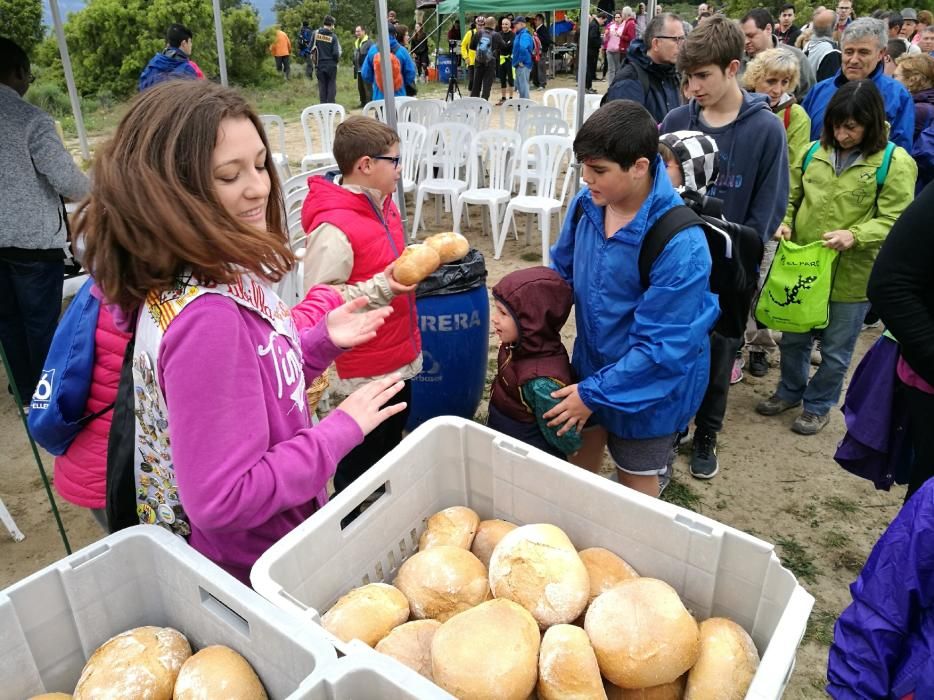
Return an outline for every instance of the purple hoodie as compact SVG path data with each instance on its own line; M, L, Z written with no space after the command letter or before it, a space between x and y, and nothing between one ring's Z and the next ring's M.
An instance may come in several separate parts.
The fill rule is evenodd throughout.
M247 584L250 569L261 554L327 501L326 486L340 460L363 439L362 430L349 415L337 409L312 429L308 409L301 410L289 395L298 382L284 360L289 342L276 334L264 319L221 295L209 294L192 301L172 323L163 337L158 363L159 380L167 402L171 447L180 498L191 523L190 545ZM301 331L302 360L307 383L320 374L342 350L330 342L324 322Z

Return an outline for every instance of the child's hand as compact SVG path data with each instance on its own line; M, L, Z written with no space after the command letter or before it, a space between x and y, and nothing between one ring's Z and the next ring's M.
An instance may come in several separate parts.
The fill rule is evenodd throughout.
M778 228L773 236L773 240L790 240L792 235L792 230L787 225L781 224Z
M853 247L855 243L855 236L848 230L833 230L822 235L824 246L841 252L849 249Z
M580 432L593 412L584 404L579 395L577 383L557 390L551 394L552 398L564 399L542 416L547 420L552 419L548 424L549 428L564 424L557 432L557 436L561 437L574 427Z
M368 303L367 297L359 297L353 300L343 304L327 314L326 319L328 334L332 342L339 347L347 349L367 342L375 337L378 328L385 322L385 318L394 310L389 306L365 312L360 312Z
M384 271L390 290L397 296L405 294L412 293L416 290L417 285L403 285L396 280L393 275L394 263L390 263Z
M370 382L352 393L338 407L349 415L359 426L364 435L368 434L385 420L402 411L406 408L406 403L402 402L381 408L385 404L405 386L400 374L394 373L388 377Z

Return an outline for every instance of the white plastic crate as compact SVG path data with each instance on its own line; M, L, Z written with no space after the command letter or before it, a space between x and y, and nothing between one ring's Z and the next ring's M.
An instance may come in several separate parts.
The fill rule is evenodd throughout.
M300 696L300 700L364 700L369 698L383 700L414 700L427 697L454 700L454 698L414 671L386 656L371 650L360 642L360 650L329 665L319 674L315 674L315 682Z
M0 698L18 700L44 692L72 692L89 655L111 636L141 625L172 626L186 635L195 650L211 644L223 644L237 651L251 663L272 699L299 699L322 667L336 661L336 653L327 639L317 630L295 621L171 534L157 526L139 526L108 536L0 592Z
M468 420L444 416L425 423L343 493L268 550L255 565L250 576L255 589L278 606L315 623L342 594L372 580L392 582L402 562L415 551L426 518L447 506L468 505L485 518L502 518L520 524L547 522L561 527L579 549L602 546L622 556L643 575L658 578L672 585L699 620L718 615L732 619L749 631L763 658L746 698L758 700L779 699L793 669L795 657L814 600L781 565L771 544L688 510L639 494ZM386 493L342 531L341 520L380 485ZM340 652L353 654L355 648L331 637Z

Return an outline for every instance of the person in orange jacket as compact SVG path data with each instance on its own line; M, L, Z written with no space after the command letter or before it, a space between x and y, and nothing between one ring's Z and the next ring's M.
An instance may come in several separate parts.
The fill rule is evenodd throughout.
M279 27L276 31L276 35L274 43L270 47L270 53L275 57L276 68L277 72L282 72L287 80L290 78L290 66L291 42L287 34Z

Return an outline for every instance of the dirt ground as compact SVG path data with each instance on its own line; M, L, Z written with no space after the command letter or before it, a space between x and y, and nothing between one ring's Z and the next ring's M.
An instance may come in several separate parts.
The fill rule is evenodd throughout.
M848 588L882 531L897 513L905 490L899 486L890 493L876 492L870 483L845 473L831 458L844 430L842 415L835 410L828 428L814 437L800 437L789 431L794 412L773 419L754 413L754 405L773 391L778 372L774 367L765 378L755 379L747 373L744 381L733 387L719 449L721 473L707 483L689 477L686 454L677 463L676 480L665 494L667 499L774 543L781 558L816 601L786 698L823 698L827 653L836 617L849 601ZM27 539L18 543L0 533L0 589L61 558L64 552L25 432L12 401L0 401L0 496ZM493 260L491 239L481 233L479 208L464 232L486 256L490 287L509 271L540 263L540 241L534 224L531 241L508 239L501 261ZM89 513L58 500L73 550L88 544L104 535ZM297 117L287 126L290 154L295 161L303 148ZM435 225L433 207L427 207L428 232L449 229L451 215L445 214L440 226ZM877 336L879 331L865 331L860 338L854 365ZM574 334L573 316L564 333L570 347ZM489 358L495 360L496 338L490 333ZM52 459L40 451L44 466L51 476ZM477 414L486 414L483 404Z

